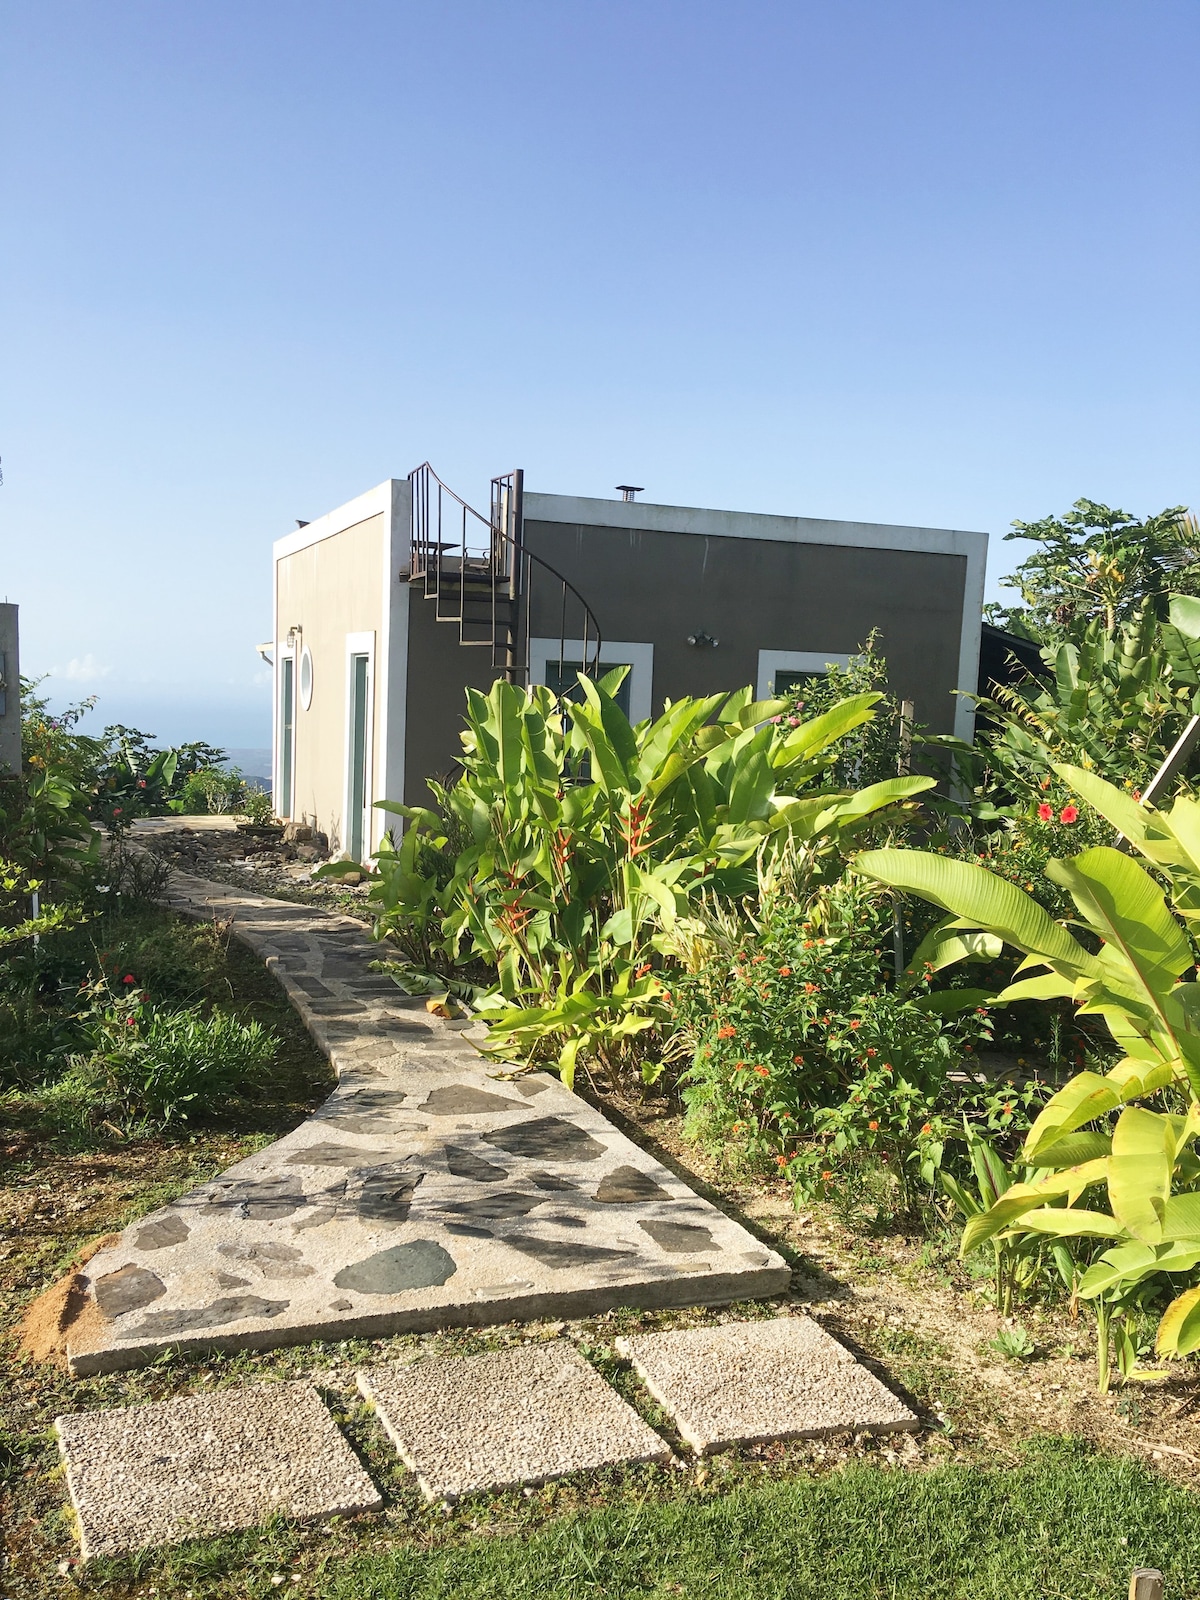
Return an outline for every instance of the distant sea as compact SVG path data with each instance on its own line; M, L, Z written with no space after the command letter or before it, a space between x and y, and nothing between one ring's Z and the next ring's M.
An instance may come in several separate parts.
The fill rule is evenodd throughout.
M272 752L269 748L228 748L226 765L239 768L245 777L258 779L269 786L271 776Z

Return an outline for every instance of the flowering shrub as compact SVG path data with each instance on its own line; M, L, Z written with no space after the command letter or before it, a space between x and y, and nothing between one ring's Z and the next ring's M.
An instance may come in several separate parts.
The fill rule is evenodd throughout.
M676 1013L692 1056L682 1078L690 1135L734 1151L755 1164L768 1164L793 1181L802 1196L832 1188L845 1178L848 1168L873 1157L891 1170L907 1206L919 1176L928 1184L950 1126L937 1107L951 1066L991 1033L982 1009L951 1025L921 1004L926 983L899 992L891 981L891 901L844 879L803 905L785 894L772 896L740 942L721 949L714 939L707 958L676 982Z
M216 1010L206 1015L198 1005L175 1010L158 1007L131 971L112 983L105 974L92 979L81 991L93 1048L74 1058L59 1091L67 1098L81 1096L92 1103L95 1115L158 1125L187 1120L189 1113L222 1110L231 1099L252 1097L277 1051L278 1041L263 1025Z

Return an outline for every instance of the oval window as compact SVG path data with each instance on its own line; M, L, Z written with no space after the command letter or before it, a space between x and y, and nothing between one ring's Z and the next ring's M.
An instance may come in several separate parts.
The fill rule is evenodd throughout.
M313 666L311 652L306 645L302 651L299 670L299 691L301 704L304 710L308 710L312 699L313 682Z

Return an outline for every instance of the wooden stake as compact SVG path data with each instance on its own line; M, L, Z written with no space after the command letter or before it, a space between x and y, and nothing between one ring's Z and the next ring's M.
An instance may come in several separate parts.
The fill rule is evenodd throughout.
M1163 1600L1164 1593L1162 1572L1158 1569L1138 1568L1133 1571L1128 1592L1129 1600Z

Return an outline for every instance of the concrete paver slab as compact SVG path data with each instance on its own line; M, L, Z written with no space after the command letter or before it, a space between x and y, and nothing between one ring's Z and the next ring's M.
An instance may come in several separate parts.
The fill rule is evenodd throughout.
M91 1307L67 1342L70 1370L83 1376L145 1364L169 1348L229 1350L532 1318L591 1315L621 1305L655 1309L779 1294L790 1281L785 1262L615 1129L603 1116L547 1074L497 1080L459 1028L391 985L378 990L367 967L381 953L360 922L314 908L255 896L175 872L167 896L179 911L224 918L275 974L338 1073L338 1086L323 1106L293 1132L130 1227L86 1266Z
M454 1500L468 1493L541 1483L574 1471L637 1461L670 1461L671 1449L567 1342L559 1342L546 1346L525 1346L476 1356L428 1358L411 1364L378 1367L358 1373L359 1390L374 1404L388 1434L428 1498Z
M809 1317L797 1316L618 1338L616 1343L656 1399L672 1415L682 1437L700 1454L727 1447L792 1437L814 1437L846 1430L888 1432L918 1428L918 1418L844 1348Z
M305 1520L380 1508L382 1500L311 1384L291 1382L220 1390L150 1405L60 1416L55 1423L80 1533L82 1557L109 1556L255 1526L275 1513Z

